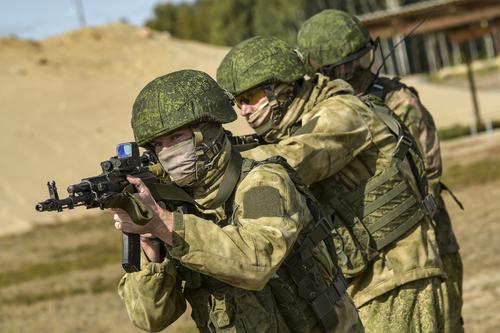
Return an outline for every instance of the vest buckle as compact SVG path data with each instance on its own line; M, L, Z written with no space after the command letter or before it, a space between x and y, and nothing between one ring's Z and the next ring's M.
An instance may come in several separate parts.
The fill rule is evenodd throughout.
M429 216L432 218L436 212L437 208L437 205L435 200L432 194L428 194L424 199L422 202L428 216Z

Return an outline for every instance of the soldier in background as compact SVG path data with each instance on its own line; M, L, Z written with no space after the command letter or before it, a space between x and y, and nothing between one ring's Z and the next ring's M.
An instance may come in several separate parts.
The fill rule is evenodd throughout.
M437 201L437 211L434 218L438 243L441 257L447 277L443 284L445 306L447 310L445 332L463 332L463 322L461 317L463 268L458 244L452 229L451 220L441 194L444 185L440 182L442 171L442 163L437 132L432 116L422 103L416 90L403 84L398 78L379 77L371 71L376 44L371 38L368 31L355 16L337 10L326 10L305 21L296 37L300 52L304 55L306 64L310 66L314 72L319 72L333 79L339 78L348 81L358 95L374 95L381 99L404 123L415 138L424 157L429 185L429 191ZM374 308L369 311L380 314L381 309ZM361 313L362 318L368 315L363 309Z
M335 251L329 251L325 243L329 240L324 231L334 228L329 220L322 218L314 199L282 158L274 158L260 163L243 158L233 149L220 124L235 120L236 116L228 95L206 73L185 69L152 80L140 93L133 106L132 126L137 143L155 153L170 178L193 198L194 212L170 211L152 198L149 190L139 178L127 178L138 190L137 199L153 213L153 218L145 226L139 226L122 210L115 210L116 229L140 235L144 254L141 271L125 274L119 285L119 294L126 306L130 318L137 327L147 331L159 331L170 325L186 310L186 299L192 307L192 317L201 332L364 332L352 301L346 293L346 282L335 260ZM167 258L162 258L160 249L150 240L156 236L166 245Z
M377 99L357 97L349 84L341 80L332 80L319 73L308 79L303 79L306 72L304 65L291 47L277 38L256 36L235 46L224 58L217 71L217 81L234 95L242 115L266 143L243 153L253 159L262 159L275 155L282 155L310 188L327 211L334 216L339 237L335 237L342 268L350 284L348 290L356 305L362 311L380 309L376 319L366 318L365 329L370 332L443 332L444 311L441 295L443 272L431 216L433 212L432 199L428 194L424 163L405 126Z

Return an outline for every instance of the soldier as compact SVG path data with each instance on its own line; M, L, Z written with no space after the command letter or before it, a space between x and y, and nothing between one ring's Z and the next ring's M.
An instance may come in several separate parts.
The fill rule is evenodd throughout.
M364 332L353 303L346 293L346 282L334 261L335 251L328 250L324 231L334 228L328 219L322 218L314 199L282 159L274 158L260 163L243 158L233 149L220 124L233 121L236 117L228 94L204 72L184 70L160 77L152 81L140 92L133 106L132 126L137 143L154 153L171 179L193 197L194 211L169 211L160 199L157 203L146 185L138 178L127 178L138 190L136 198L152 212L153 218L144 226L135 225L126 211L115 209L115 227L122 231L140 234L144 255L140 272L126 273L119 285L119 294L126 306L130 318L136 326L147 331L159 331L170 325L186 310L186 299L192 307L192 317L201 332ZM163 258L150 238L158 238L166 244L167 258Z
M363 317L365 329L370 332L438 332L442 330L443 311L440 290L443 273L431 217L433 212L432 197L428 195L424 164L407 130L387 108L375 99L362 100L354 95L351 86L342 80L332 80L319 73L310 79L303 79L306 72L304 65L290 46L276 38L256 36L235 46L224 58L217 71L217 81L234 95L236 102L249 124L268 144L246 151L245 155L259 160L276 154L285 157L327 210L327 214L334 214L339 237L335 237L344 272L350 283L348 290Z
M416 90L403 84L398 78L389 78L379 77L371 71L376 44L371 38L368 31L355 16L336 10L325 10L304 22L298 34L297 41L301 52L312 69L333 79L340 78L348 81L359 96L369 94L381 98L389 108L396 113L408 128L413 136L418 139L417 143L424 156L430 193L436 198L438 208L434 218L436 222L436 233L443 266L447 276L443 288L446 292L444 300L447 311L445 332L463 332L463 323L461 315L462 299L462 283L463 275L462 262L457 241L452 229L451 221L441 194L443 187L440 181L442 173L442 164L438 137L432 116L422 103Z

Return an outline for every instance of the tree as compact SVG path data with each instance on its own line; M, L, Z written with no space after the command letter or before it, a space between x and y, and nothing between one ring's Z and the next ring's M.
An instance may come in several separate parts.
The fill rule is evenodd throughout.
M252 8L255 4L255 0L212 0L211 15L210 19L212 23L210 27L211 41L212 43L222 45L234 45L241 41L249 38L254 35L253 24L254 18Z
M175 35L176 17L177 10L177 6L173 4L169 3L163 4L157 4L154 8L154 14L153 18L146 21L145 25L150 28L159 31L168 31L170 34Z

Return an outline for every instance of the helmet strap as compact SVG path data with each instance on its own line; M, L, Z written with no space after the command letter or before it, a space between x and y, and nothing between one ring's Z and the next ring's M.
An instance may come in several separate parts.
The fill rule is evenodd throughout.
M266 96L269 101L269 106L271 110L271 117L270 121L273 128L277 128L279 124L283 118L288 108L295 98L297 91L297 84L295 81L293 84L293 91L287 95L285 99L280 99L280 95L281 91L276 92L276 83L272 83L264 85L263 89Z
M217 133L214 139L209 142L204 142L206 141L203 134L205 123L201 123L201 124L191 127L194 136L195 152L197 158L196 167L196 179L198 180L204 177L212 168L216 159L219 155L223 148L224 142L224 131L220 124Z

